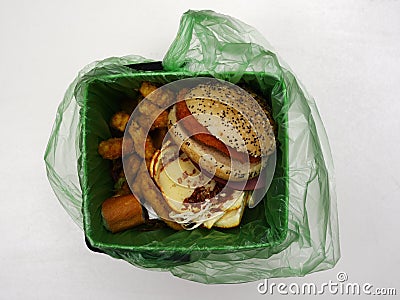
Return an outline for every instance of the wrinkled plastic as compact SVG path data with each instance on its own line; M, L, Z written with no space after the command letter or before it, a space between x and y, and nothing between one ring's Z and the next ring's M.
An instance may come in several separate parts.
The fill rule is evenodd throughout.
M89 246L114 257L123 259L139 267L170 272L178 277L204 283L238 283L273 277L303 276L310 273L331 268L336 264L340 256L337 213L332 160L325 131L314 101L301 87L293 73L280 62L261 35L253 28L233 18L208 11L189 11L183 15L178 33L163 61L164 71L137 71L125 65L149 61L142 57L132 56L121 58L113 58L90 65L81 71L69 88L58 110L55 124L45 154L45 158L49 181L62 205L78 225L84 229ZM118 99L135 95L135 91L143 80L165 83L194 76L210 76L235 83L246 83L263 95L272 107L273 116L278 126L278 140L280 144L276 173L264 201L252 209L246 209L241 225L237 228L227 230L198 228L192 231L174 231L168 228L147 232L137 228L116 234L106 231L102 225L100 210L102 201L112 195L113 183L109 173L110 164L97 154L97 144L111 136L107 123L112 114L120 109Z

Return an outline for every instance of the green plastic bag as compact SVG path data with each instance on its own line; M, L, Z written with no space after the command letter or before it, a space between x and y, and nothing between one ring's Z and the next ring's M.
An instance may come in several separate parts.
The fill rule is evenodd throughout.
M91 64L81 71L69 88L58 110L56 120L45 155L48 178L61 204L79 226L84 229L85 237L90 248L117 258L121 258L138 267L162 271L170 271L173 275L190 280L205 283L239 283L274 277L303 276L310 273L332 268L340 257L337 214L332 161L328 141L314 101L301 87L294 75L286 68L270 50L266 41L255 29L233 18L210 11L188 11L183 15L177 36L163 60L162 69L143 70L135 64L152 61L136 56L109 59ZM135 97L140 83L145 80L165 84L176 80L200 76L210 76L234 83L246 83L263 96L272 108L272 113L278 128L279 149L275 174L267 194L261 203L254 208L246 209L240 227L226 230L197 228L191 231L177 231L167 228L147 232L134 229L115 234L108 232L102 225L100 209L102 201L112 195L113 183L109 175L110 164L98 155L97 148L99 142L112 136L107 125L111 115L120 109L119 99L126 97Z

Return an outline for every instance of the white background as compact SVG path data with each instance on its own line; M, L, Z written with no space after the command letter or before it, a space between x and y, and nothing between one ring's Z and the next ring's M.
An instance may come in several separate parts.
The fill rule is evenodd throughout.
M272 296L257 294L257 282L237 285L220 285L208 286L179 279L169 274L138 269L123 261L90 252L85 245L82 233L59 204L46 178L43 156L58 106L68 85L83 66L93 61L112 56L135 54L161 60L175 36L181 14L190 9L210 9L234 16L258 29L285 60L316 100L330 140L336 171L342 257L335 269L310 275L303 278L273 279L275 283L310 282L321 283L336 279L337 272L346 271L351 282L368 282L377 287L395 287L400 295L399 273L400 265L400 175L400 1L152 1L141 1L1 1L0 8L0 124L1 132L0 155L0 208L0 299L260 299Z

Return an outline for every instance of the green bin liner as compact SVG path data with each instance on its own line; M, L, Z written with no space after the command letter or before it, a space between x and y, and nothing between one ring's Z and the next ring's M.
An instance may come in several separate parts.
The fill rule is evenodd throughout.
M45 154L45 160L49 181L59 201L77 224L82 228L89 248L126 261L138 267L161 271L169 271L174 275L188 280L210 284L248 282L266 278L300 276L334 267L340 257L338 223L332 159L326 134L314 100L309 96L291 71L271 50L265 39L253 28L236 19L210 11L188 11L182 17L178 33L161 64L139 56L114 57L90 64L83 69L69 87L58 109L56 119ZM98 144L111 136L108 122L112 115L121 109L121 101L128 97L135 97L142 80L166 84L182 78L200 77L213 77L236 84L245 83L260 94L271 107L273 116L278 128L278 142L276 170L270 187L262 202L253 208L247 208L239 227L228 229L210 229L199 228L189 231L175 231L167 227L152 231L140 231L138 227L114 235L104 228L101 217L101 203L113 194L113 183L110 173L110 162L101 158L97 151Z

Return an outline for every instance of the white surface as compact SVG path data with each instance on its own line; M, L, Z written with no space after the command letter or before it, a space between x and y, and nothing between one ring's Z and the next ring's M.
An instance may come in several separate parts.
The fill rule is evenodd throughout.
M337 271L346 271L352 282L369 282L378 287L396 287L399 295L400 244L398 230L400 226L400 160L398 152L400 147L400 1L301 1L220 1L126 1L12 1L0 3L1 127L2 142L0 148L1 169L0 268L0 299L7 299L214 299L218 298L245 299L268 297L257 293L257 282L238 285L207 286L175 278L171 274L141 270L119 260L90 252L85 246L82 233L60 206L46 179L43 156L58 105L68 85L85 64L107 57L136 54L160 60L175 36L181 14L187 10L207 8L234 16L252 25L262 32L280 55L295 72L316 100L330 139L336 170L342 258L335 269L310 275L299 279L273 280L273 282L311 282L320 283L336 279Z

